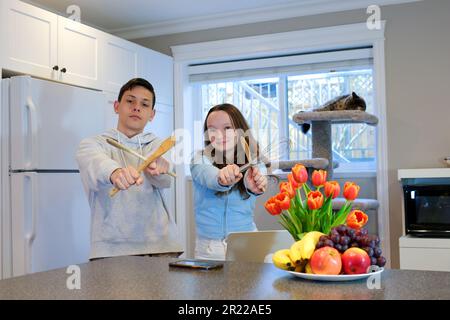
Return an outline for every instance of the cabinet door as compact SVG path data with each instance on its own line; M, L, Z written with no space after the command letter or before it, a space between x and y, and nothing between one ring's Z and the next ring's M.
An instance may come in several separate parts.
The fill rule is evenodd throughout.
M154 119L149 123L147 125L144 129L144 131L148 131L154 133L155 135L164 139L168 137L173 133L174 127L174 117L173 106L160 103L156 102L155 109L156 113Z
M154 87L156 95L156 101L168 105L173 105L173 58L155 51L146 48L142 48L143 67L141 76L151 82Z
M105 123L105 128L106 130L114 128L114 129L117 128L118 120L118 116L114 111L114 102L117 101L118 95L118 93L112 92L105 92L105 93L107 100L107 104L105 107L104 115Z
M66 18L62 17L58 17L58 63L60 71L58 75L58 80L64 82L90 88L101 89L103 88L102 78L101 61L103 58L103 52L105 36L103 32Z
M57 15L41 9L19 1L9 0L2 0L0 15L1 32L3 36L2 48L3 54L2 68L45 78L52 79L57 75L53 68L57 63Z
M117 37L111 36L108 35L106 40L103 70L104 70L105 90L112 92L119 92L121 87L130 79L138 77L138 71L140 60L139 61L141 47L135 44Z

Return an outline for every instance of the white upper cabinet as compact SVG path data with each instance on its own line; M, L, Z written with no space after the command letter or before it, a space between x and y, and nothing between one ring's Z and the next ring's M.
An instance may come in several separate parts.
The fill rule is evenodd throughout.
M102 89L102 84L100 64L102 55L104 36L103 32L20 1L12 0L2 0L2 5L0 25L4 40L5 46L3 54L1 67L16 72L30 74L30 75L96 89Z
M139 73L140 66L142 65L141 58L142 54L140 53L141 47L130 42L111 35L107 35L106 40L105 53L103 63L103 67L105 78L105 90L112 92L119 92L121 87L129 80L143 75Z
M0 68L65 83L111 92L118 93L122 85L132 78L141 77L151 82L155 89L157 103L173 106L173 58L85 25L17 0L0 0Z
M122 85L132 78L141 77L147 80L153 85L155 90L157 103L162 103L168 105L173 105L173 58L143 47L136 44L111 35L107 35L104 64L105 84L105 90L112 92L119 92Z
M3 67L17 72L31 74L40 77L53 79L55 75L53 68L57 65L57 15L24 3L19 1L7 0L1 0L0 32L2 33L2 53Z
M102 76L101 63L103 54L105 34L98 30L66 18L62 17L58 17L58 64L59 72L56 80L81 86L98 89L102 89Z

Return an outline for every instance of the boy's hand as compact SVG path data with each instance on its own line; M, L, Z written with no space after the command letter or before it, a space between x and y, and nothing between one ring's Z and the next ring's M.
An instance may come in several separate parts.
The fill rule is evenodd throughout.
M243 177L242 173L240 173L239 168L237 165L233 164L232 165L228 165L225 167L219 170L218 181L220 185L225 186L230 186L236 183Z
M266 176L261 174L260 170L256 167L251 167L248 169L248 173L246 177L246 182L248 190L255 194L259 194L264 193L267 187L267 182L268 184L267 178Z
M154 161L147 166L144 170L144 172L152 176L158 176L162 174L168 173L170 165L168 161L161 157L159 157Z
M110 178L111 183L117 188L121 190L125 190L135 184L140 186L143 182L143 178L137 171L135 167L129 166L130 167L116 169L111 175Z

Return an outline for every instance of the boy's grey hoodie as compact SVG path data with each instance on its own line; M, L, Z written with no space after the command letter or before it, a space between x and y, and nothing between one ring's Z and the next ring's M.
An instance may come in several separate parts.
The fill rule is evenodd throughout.
M173 252L179 252L183 250L178 238L177 229L173 219L167 210L161 189L170 187L172 177L165 175L151 177L143 173L144 183L139 186L132 186L127 190L122 190L112 198L108 194L113 186L110 181L110 175L115 169L132 165L136 168L143 161L108 144L105 138L111 138L147 157L163 141L151 133L143 133L130 138L115 129L111 129L103 134L82 140L76 156L83 185L86 192L91 210L91 247L90 258Z

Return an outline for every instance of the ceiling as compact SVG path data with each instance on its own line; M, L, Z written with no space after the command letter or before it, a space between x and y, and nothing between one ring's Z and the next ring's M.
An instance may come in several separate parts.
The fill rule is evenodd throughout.
M205 29L288 18L320 13L340 11L359 8L366 8L373 0L248 0L242 1L230 0L116 0L22 0L56 13L66 16L66 8L70 5L78 5L81 9L81 21L89 25L94 26L108 32L117 34L125 38L135 38ZM418 0L378 0L379 5L415 1Z
M305 0L250 0L242 1L230 0L226 1L222 0L132 0L125 1L109 0L31 0L27 1L57 12L65 12L68 6L74 4L78 5L81 9L81 15L83 20L90 22L106 30L127 28L139 25L150 24L159 22L183 19L227 12L234 12L270 6L297 3Z

